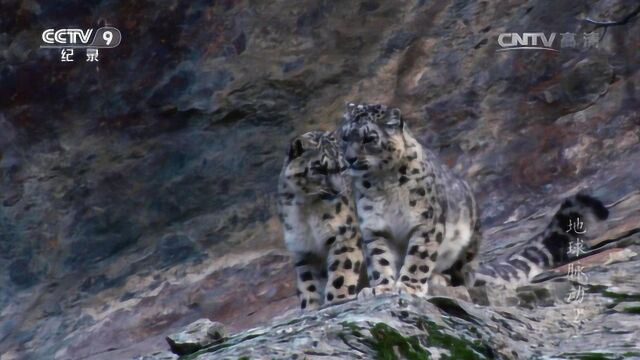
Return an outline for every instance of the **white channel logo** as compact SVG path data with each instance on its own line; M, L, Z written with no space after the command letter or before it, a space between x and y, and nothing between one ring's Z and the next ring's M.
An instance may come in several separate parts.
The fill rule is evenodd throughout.
M540 33L501 33L498 38L498 43L502 49L496 51L525 50L544 50L557 52L558 50L552 47L557 33L551 33L548 38L544 33L538 32Z
M100 27L96 32L92 42L90 37L93 33L93 29L81 30L83 29L48 29L43 32L41 37L43 42L40 48L114 48L118 46L122 39L121 33L116 27Z

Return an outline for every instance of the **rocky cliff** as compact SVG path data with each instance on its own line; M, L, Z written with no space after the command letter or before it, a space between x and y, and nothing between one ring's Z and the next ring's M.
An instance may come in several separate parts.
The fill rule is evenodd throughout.
M584 1L339 1L310 0L285 2L223 1L66 1L63 6L42 1L0 0L0 355L4 359L124 359L167 347L164 336L201 317L224 322L233 335L266 323L296 306L291 265L283 247L274 204L275 184L288 138L305 130L334 127L347 101L384 102L401 108L415 134L469 181L480 203L485 239L480 256L488 261L538 231L546 215L567 195L584 189L612 206L620 199L632 199L627 216L614 217L611 240L633 231L640 200L632 195L640 182L640 123L638 89L640 82L640 21L633 15L638 5L620 0ZM59 51L39 49L41 32L48 28L96 28L108 23L119 28L124 36L119 48L101 51L99 64L85 62L81 52L74 63L61 63ZM496 52L500 32L577 33L578 47L549 51ZM412 329L401 336L413 336L435 324L443 325L432 302L409 299ZM389 299L389 309L362 331L364 339L375 337L375 323L386 322L397 329L402 324L389 312L398 310L398 299ZM621 285L638 274L631 256L619 272L602 272ZM328 309L308 317L311 324L325 314L352 329L365 326ZM583 33L598 33L597 47L582 47ZM534 351L513 341L503 344L526 357ZM435 316L418 328L416 315L428 310ZM568 338L555 345L561 351L576 351ZM630 287L610 293L637 296ZM479 331L473 338L494 349ZM605 27L586 20L621 22ZM382 306L382 300L372 300L371 307Z
M637 275L640 270L640 193L635 193L610 206L613 219L588 241L591 253L575 261L537 276L532 284L511 288L475 287L468 292L463 288L431 288L433 295L426 298L403 295L386 295L355 301L310 312L292 310L260 326L225 336L220 324L196 322L184 331L169 337L169 343L182 357L167 351L158 351L136 358L141 360L288 359L566 359L640 359L640 281ZM528 221L518 225L534 225L537 221ZM174 346L174 340L180 342L181 348ZM202 335L202 329L213 335ZM549 218L541 215L540 220Z

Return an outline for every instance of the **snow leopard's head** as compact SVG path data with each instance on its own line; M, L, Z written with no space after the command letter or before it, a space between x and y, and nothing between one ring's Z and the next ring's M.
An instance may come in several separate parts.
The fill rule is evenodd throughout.
M400 162L405 155L405 144L403 134L405 124L401 115L401 111L397 108L388 108L384 105L378 104L357 104L350 103L347 108L340 130L343 154L348 165L350 174L354 176L391 170Z
M302 195L328 197L335 196L343 191L345 185L342 173L346 167L339 150L337 142L332 133L323 131L312 131L296 137L291 142L287 154L283 171L284 180L295 193Z

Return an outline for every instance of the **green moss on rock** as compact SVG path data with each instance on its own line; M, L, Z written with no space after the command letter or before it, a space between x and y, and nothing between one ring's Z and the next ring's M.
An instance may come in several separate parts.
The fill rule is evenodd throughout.
M603 296L611 298L618 301L640 301L640 295L634 294L630 294L618 293L606 290L602 292Z
M395 329L383 323L377 323L370 330L372 336L368 341L376 353L376 359L383 360L393 360L398 359L397 354L409 360L416 360L429 359L431 354L421 346L417 336L406 337L402 335Z
M630 358L637 358L640 354L640 353L636 352L628 352L620 354L609 353L599 352L591 352L587 353L566 353L561 355L569 359L592 360L620 360Z
M376 352L376 359L393 360L400 358L412 360L430 359L432 355L427 348L432 347L447 350L450 354L442 354L441 359L454 359L469 360L493 358L493 351L480 340L470 341L466 339L447 334L435 323L425 319L418 319L417 327L425 331L425 335L404 336L395 329L383 323L377 323L369 330L372 336L365 341Z
M448 334L440 330L440 326L433 322L425 319L419 319L418 324L419 327L424 329L428 332L428 336L426 340L428 345L446 349L450 351L450 357L442 356L442 359L460 359L464 360L485 359L494 357L493 352L490 347L485 344L481 340L470 341L466 339L456 337Z
M623 310L624 312L629 313L636 314L640 314L640 306L632 306L628 307L625 307Z

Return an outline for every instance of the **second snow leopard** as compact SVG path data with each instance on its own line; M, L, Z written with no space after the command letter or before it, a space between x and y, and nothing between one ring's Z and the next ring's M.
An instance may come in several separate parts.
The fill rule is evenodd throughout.
M279 179L278 192L278 202L279 214L283 224L285 244L294 257L297 276L297 285L301 309L317 309L323 302L328 303L341 302L356 297L363 260L361 245L362 240L356 221L350 181L341 173L346 169L336 141L331 133L320 131L313 131L297 137L292 141Z
M467 183L454 175L432 152L422 146L411 133L397 108L389 109L382 104L349 105L340 130L344 155L354 182L354 192L361 231L363 235L371 288L362 291L374 294L395 290L422 295L427 294L428 282L432 281L442 285L461 285L469 281L480 239L478 213L475 200Z

